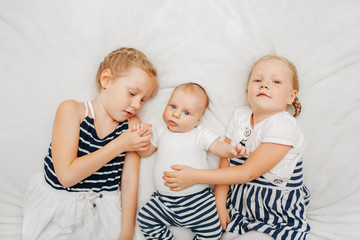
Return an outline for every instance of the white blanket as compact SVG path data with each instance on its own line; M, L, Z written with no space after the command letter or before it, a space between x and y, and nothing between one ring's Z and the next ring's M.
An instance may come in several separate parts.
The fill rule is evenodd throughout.
M199 83L205 87L211 99L210 106L202 122L223 137L229 119L235 107L246 105L245 90L247 73L254 60L265 54L277 54L289 58L298 68L300 83L299 98L303 106L303 112L297 120L305 135L308 145L304 159L305 181L312 194L307 217L312 228L309 239L315 240L330 239L360 239L360 161L359 156L360 130L358 126L360 117L360 1L310 0L297 1L279 0L267 1L207 0L99 1L95 0L75 1L34 0L30 1L1 0L0 5L0 70L1 76L0 117L0 239L21 239L22 211L22 199L27 182L32 174L42 170L42 165L51 137L51 131L56 108L61 101L70 98L80 101L91 99L96 95L95 76L98 65L106 54L115 48L126 46L138 48L150 58L159 71L160 91L156 98L146 103L139 116L143 121L155 124L162 121L161 114L171 91L178 84L190 81ZM139 195L139 207L145 202L154 189L151 168L154 160L152 156L142 160ZM177 239L192 239L192 233L183 229L173 229ZM212 167L217 167L219 159L209 154L209 160Z

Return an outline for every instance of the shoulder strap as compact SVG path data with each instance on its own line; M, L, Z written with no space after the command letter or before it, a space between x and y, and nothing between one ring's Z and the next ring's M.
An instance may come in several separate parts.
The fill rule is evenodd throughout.
M93 119L95 119L95 116L93 108L91 101L87 101L87 103L89 106L91 114Z
M84 103L86 112L85 113L85 119L88 115L88 106L86 100Z

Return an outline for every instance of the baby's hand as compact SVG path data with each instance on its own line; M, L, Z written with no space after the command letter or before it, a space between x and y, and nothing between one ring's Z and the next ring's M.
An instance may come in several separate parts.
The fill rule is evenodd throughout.
M244 145L238 144L232 147L234 148L231 151L231 153L235 156L232 156L236 158L240 158L246 156L247 156L252 152L251 148L243 146Z
M137 132L140 136L144 137L142 136L147 136L152 134L152 125L147 123L140 123L142 124L134 125L131 130L133 132Z

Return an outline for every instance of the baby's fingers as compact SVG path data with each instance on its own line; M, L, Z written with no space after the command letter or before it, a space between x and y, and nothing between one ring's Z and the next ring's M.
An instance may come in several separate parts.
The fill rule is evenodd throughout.
M251 148L246 147L245 156L249 155L252 151Z
M241 156L242 155L245 155L246 151L246 148L244 147L242 147L240 151Z

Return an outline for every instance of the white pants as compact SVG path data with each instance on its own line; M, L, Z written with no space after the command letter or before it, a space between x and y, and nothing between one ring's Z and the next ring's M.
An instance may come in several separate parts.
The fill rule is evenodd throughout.
M240 235L235 233L231 233L227 232L223 233L222 238L220 239L225 240L274 240L274 238L267 234L261 232L255 231L250 231L242 235Z
M24 212L23 231L23 240L46 240L50 239L63 240L90 240L94 239L99 240L117 240L120 234L122 213L121 208L121 196L120 191L95 193L93 192L70 192L54 189L46 183L42 174L37 174L30 180L28 189L25 195L23 208Z

